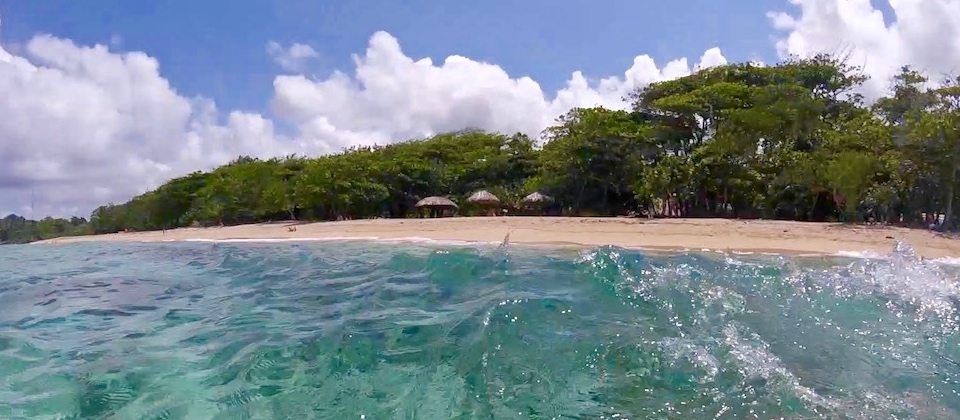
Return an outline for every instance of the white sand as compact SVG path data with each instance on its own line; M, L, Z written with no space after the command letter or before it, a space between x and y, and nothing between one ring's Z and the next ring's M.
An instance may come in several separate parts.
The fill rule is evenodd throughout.
M51 239L37 243L70 243L92 241L137 241L152 242L194 239L221 240L228 239L417 238L479 242L500 242L509 231L511 243L589 246L616 245L628 248L750 251L795 254L834 254L843 251L890 253L896 238L905 241L914 247L920 255L929 258L960 257L960 240L922 230L888 227L855 226L829 223L712 219L667 219L659 220L612 218L523 217L458 217L437 219L384 219L298 224L294 232L287 230L293 223L272 223L210 228L183 228L167 231L124 233Z

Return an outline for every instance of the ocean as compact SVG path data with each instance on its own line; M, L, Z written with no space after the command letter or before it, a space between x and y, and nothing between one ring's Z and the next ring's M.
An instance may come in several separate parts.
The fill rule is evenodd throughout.
M612 247L577 250L518 246L358 241L319 242L201 242L6 246L0 252L0 419L476 419L960 419L960 274L957 267L918 259L904 243L879 258L799 258L715 253L651 253Z

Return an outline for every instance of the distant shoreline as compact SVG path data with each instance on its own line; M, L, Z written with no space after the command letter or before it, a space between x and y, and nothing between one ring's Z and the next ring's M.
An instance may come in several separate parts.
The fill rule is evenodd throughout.
M419 238L437 241L454 241L499 243L509 233L511 243L537 245L588 246L614 245L624 247L667 251L688 249L696 252L704 249L760 253L832 255L842 252L867 252L889 255L896 240L902 240L914 247L919 255L928 258L960 257L960 241L924 230L885 226L866 226L830 223L756 220L707 219L577 218L573 217L456 217L433 219L371 219L331 222L298 223L294 222L268 223L206 228L181 228L164 231L135 232L58 238L34 242L38 244L59 244L89 242L153 242L199 240L379 239L383 240Z

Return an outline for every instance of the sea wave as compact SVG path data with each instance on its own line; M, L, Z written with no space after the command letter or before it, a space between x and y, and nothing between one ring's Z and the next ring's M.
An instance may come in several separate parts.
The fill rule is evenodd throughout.
M517 247L504 240L495 247L460 243L352 241L285 242L235 241L134 244L79 244L56 247L16 247L0 263L0 405L2 418L473 418L957 418L960 414L960 326L960 286L955 268L919 257L904 243L878 258L795 258L790 256L709 252L651 253L610 246L576 250Z
M421 237L389 237L367 236L330 236L328 237L306 237L284 238L233 238L215 239L191 238L180 240L184 242L229 243L292 243L315 242L370 242L393 243L427 244L445 246L471 246L498 245L502 241L476 241L446 240Z
M352 236L329 236L324 237L264 238L222 238L218 239L206 238L165 239L159 242L165 243L184 242L211 243L292 243L327 242L369 242L411 244L420 244L442 246L472 247L495 246L500 245L503 241L481 241L449 240L410 236L406 237ZM842 250L832 254L827 254L831 256L858 259L890 259L892 254L878 252L870 250ZM780 252L727 249L699 248L699 252L721 254L730 254L740 256L760 255L767 256L782 256L787 254ZM663 253L684 253L695 252L689 248L681 248L669 250L638 247L625 247L630 250ZM939 264L960 266L960 256L930 258L928 261ZM577 245L572 244L529 243L521 243L512 245L538 248L573 247ZM825 254L815 253L806 254L792 254L793 257L805 258L807 257L822 258ZM157 243L157 240L131 241L141 243ZM585 245L580 245L579 248L590 248Z
M833 255L848 258L862 259L885 260L891 260L896 258L896 253L889 253L885 254L874 251L852 251L842 250ZM960 266L960 257L937 257L926 259L931 263L954 266Z

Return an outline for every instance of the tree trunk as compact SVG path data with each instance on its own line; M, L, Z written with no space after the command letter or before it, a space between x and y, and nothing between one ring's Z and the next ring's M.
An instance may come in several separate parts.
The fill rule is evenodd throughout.
M587 181L585 180L584 180L581 185L581 189L578 193L577 198L574 205L573 212L575 216L579 216L580 214L580 205L583 194L585 190L586 185Z
M949 229L953 218L953 203L955 198L958 170L960 170L960 141L954 140L953 151L954 151L950 166L946 196L947 201L942 228Z
M953 212L953 202L955 197L955 193L957 181L957 175L958 167L960 167L960 161L957 159L953 159L951 166L951 173L948 182L946 194L946 208L944 212L944 219L941 226L944 228L948 228L952 220Z
M725 184L723 190L724 191L722 201L721 214L725 217L729 216L728 210L728 206L730 202L731 204L730 197L730 190L729 186ZM735 217L735 210L734 215ZM734 209L729 209L732 210Z

